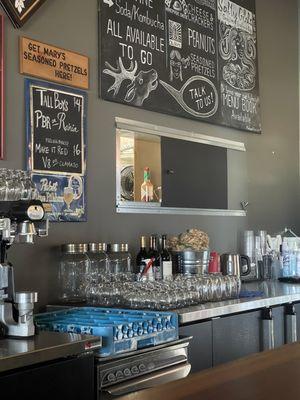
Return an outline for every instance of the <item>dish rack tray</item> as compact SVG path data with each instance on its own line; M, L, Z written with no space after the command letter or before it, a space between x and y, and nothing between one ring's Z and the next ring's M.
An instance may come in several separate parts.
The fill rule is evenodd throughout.
M100 358L128 352L173 341L178 339L178 317L176 313L172 312L139 311L135 310L117 309L91 307L80 307L45 313L35 315L35 323L39 330L68 333L87 334L102 337L102 348L98 350Z

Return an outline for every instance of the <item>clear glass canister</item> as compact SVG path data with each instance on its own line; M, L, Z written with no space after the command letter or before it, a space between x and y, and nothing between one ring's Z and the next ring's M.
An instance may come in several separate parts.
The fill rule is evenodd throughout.
M108 264L107 247L106 243L90 243L88 246L88 252L87 254L89 261L88 284L87 289L87 295L89 298L89 293L94 291L97 287L102 281L103 276L108 272Z
M109 272L115 274L128 273L132 272L131 263L131 255L129 252L128 248L129 248L128 244L110 244L109 247L109 251L108 255L109 261L108 268Z
M61 247L62 252L61 263L60 261L59 277L61 292L61 300L68 302L81 302L86 300L86 288L89 269L89 259L87 255L88 248L88 244L66 244Z

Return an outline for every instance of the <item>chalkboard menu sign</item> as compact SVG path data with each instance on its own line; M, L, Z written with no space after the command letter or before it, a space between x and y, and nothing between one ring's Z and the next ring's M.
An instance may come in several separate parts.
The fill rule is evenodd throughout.
M261 132L256 33L255 0L167 0L100 0L99 14L100 34L100 94L103 99L140 107L150 110L199 120L259 133Z
M86 219L85 202L86 154L86 137L86 96L84 92L64 87L27 79L25 83L27 126L27 160L28 168L32 173L33 179L37 186L41 200L51 202L53 210L52 221L82 221Z

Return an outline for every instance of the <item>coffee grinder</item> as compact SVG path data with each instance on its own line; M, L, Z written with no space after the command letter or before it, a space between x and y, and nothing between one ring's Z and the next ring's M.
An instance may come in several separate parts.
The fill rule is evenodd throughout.
M33 200L27 201L22 200L18 201L0 201L0 337L9 336L25 338L35 335L35 328L33 320L33 309L38 297L37 292L15 292L14 285L14 276L13 267L7 260L7 250L13 245L18 243L33 244L35 236L44 237L48 235L48 221L45 217L45 210L43 204L37 200Z

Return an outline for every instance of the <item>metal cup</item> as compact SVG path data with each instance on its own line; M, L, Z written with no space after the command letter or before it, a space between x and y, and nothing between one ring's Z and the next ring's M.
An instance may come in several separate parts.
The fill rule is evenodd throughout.
M221 255L221 271L223 275L232 275L240 277L241 276L245 276L250 274L251 270L251 261L249 257L245 255L233 254L225 254ZM243 265L242 261L245 260L247 269L243 272L242 265Z

